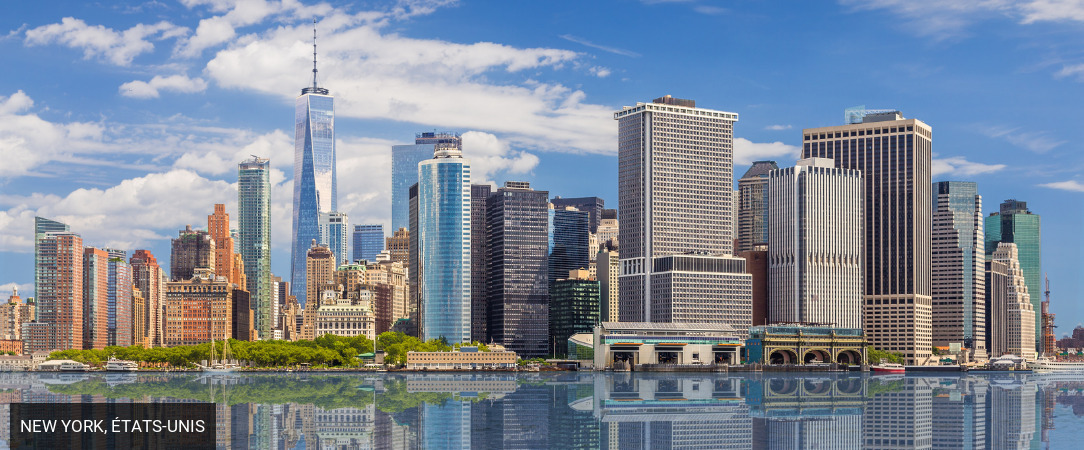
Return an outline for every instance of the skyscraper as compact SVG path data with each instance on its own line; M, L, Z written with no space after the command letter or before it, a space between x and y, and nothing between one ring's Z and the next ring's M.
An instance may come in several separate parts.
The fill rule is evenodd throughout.
M52 220L40 217L35 217L35 235L34 239L35 245L35 295L41 291L40 283L42 283L39 267L41 261L37 259L39 254L39 240L43 238L46 232L65 232L70 231L70 227L66 224Z
M600 320L603 322L617 322L619 319L619 300L618 289L619 255L616 250L603 250L598 253L596 261L597 269L597 278L600 284Z
M328 246L335 256L336 265L346 264L350 262L348 249L349 241L349 228L348 217L345 213L337 212L329 212L325 213L321 213L319 225L320 231L320 244Z
M985 250L988 258L996 249L1000 242L1016 244L1020 264L1029 292L1033 294L1030 299L1034 311L1041 311L1042 274L1041 265L1041 217L1028 210L1026 202L1009 199L1000 204L999 211L985 217ZM1041 344L1041 314L1037 314L1035 329L1037 346Z
M659 265L657 259L694 252L679 259L694 271L706 271L697 289L710 292L712 300L720 300L728 294L722 284L726 277L706 274L727 273L741 265L744 272L744 261L723 264L710 255L732 254L733 123L738 120L738 114L695 107L695 101L674 98L669 95L614 112L618 125L618 164L620 229L619 233L621 268L619 293L622 321L682 321L716 323L726 315L674 313L674 309L707 312L724 306L710 303L686 304L684 294L674 296L674 285L656 288L656 284L673 281L672 275L682 278L700 276ZM747 316L739 323L727 323L744 332L750 322ZM749 299L748 284L745 292L734 291L736 298ZM727 311L735 317L751 315L748 311ZM698 264L689 260L701 257L706 259ZM737 300L736 306L740 307L744 300ZM749 275L737 275L749 281Z
M588 268L589 259L589 215L587 211L580 211L573 207L548 208L547 244L548 252L548 283L551 287L557 279L566 277L570 271Z
M900 111L848 110L849 125L804 129L802 158L833 158L838 168L861 170L864 181L864 250L863 324L870 343L877 349L902 353L909 364L921 363L930 356L932 347L931 324L931 215L932 132L929 126L917 119L904 119Z
M272 301L271 251L270 244L271 230L270 213L270 159L254 158L241 162L238 168L238 249L243 262L245 278L250 301L254 311L255 328L259 339L269 339L275 324Z
M127 347L133 345L133 301L132 268L126 261L127 255L125 251L113 249L102 249L108 252L109 257L108 268L108 323L109 345Z
M82 273L83 281L82 303L83 311L83 349L104 349L109 343L108 325L109 311L109 254L100 248L86 247L83 252L83 269Z
M407 228L401 228L394 231L393 235L386 238L385 243L385 247L389 254L391 260L404 263L408 268L410 259L410 233Z
M225 212L225 204L215 204L213 213L208 215L207 224L208 232L215 243L215 262L214 269L216 275L226 277L230 283L239 283L239 274L234 273L234 267L235 244L230 232L230 221L229 214ZM247 289L243 284L240 288Z
M337 211L337 181L334 124L334 97L329 95L329 89L317 87L316 50L314 28L314 54L313 85L302 89L295 102L295 149L294 153L292 251L291 262L293 294L301 305L306 304L306 256L312 240L320 240L319 224L321 213ZM262 338L266 328L260 328L267 323L257 311L258 328ZM250 289L257 297L257 308L263 308L259 295Z
M734 206L738 216L736 243L735 253L753 250L753 245L768 242L768 173L772 170L779 169L775 161L755 161L738 182L738 200Z
M204 268L214 270L216 263L216 245L210 234L202 230L193 230L189 224L184 230L179 231L179 236L171 241L170 276L172 281L181 281L191 279L196 268Z
M486 228L487 200L491 192L490 184L471 184L471 273L471 332L473 341L488 342L487 321L486 275L487 271L487 239Z
M142 335L137 334L133 337L135 345L141 345L148 348L161 345L161 310L165 293L165 286L166 278L152 253L148 250L135 250L129 261L132 268L133 286L142 293L142 317L135 318L142 326ZM135 308L132 312L135 316ZM134 330L140 328L134 326Z
M863 223L862 176L858 170L835 168L833 160L820 158L798 160L795 167L770 171L766 188L769 193L768 212L768 252L770 287L769 292L769 322L798 322L831 323L844 328L861 328L862 244L858 239L841 239L842 236L861 236Z
M984 244L982 201L975 182L956 182L946 181L935 183L933 187L932 280L932 329L934 346L947 346L952 343L959 343L971 351L974 359L987 359L985 332L986 321L984 259Z
M353 231L353 261L364 260L370 262L375 262L378 254L384 250L385 246L385 238L382 224L368 224L364 225L355 225Z
M327 246L318 245L315 241L311 241L311 246L306 255L306 267L307 273L305 291L312 301L304 306L304 313L303 328L301 332L301 339L311 340L319 336L315 336L316 313L320 306L321 292L335 281L335 270L337 266L334 255Z
M487 271L486 279L487 323L490 340L527 357L538 357L548 354L549 332L548 231L548 191L533 190L527 182L508 181L487 199L486 229Z
M417 133L414 145L398 145L392 146L392 184L391 188L392 206L392 230L403 228L413 231L409 226L409 188L418 182L418 166L421 162L432 158L436 144L452 145L461 150L462 146L462 140L458 134L449 132L423 132Z
M46 219L36 218L36 241L35 245L36 275L36 302L37 324L24 324L25 352L76 349L83 349L83 249L81 236L67 230L67 225ZM29 331L25 325L30 325L34 332Z
M1035 312L1033 308L1021 265L1018 259L1018 250L1015 244L1002 242L987 260L986 267L987 306L989 310L987 317L988 347L991 357L997 357L1007 354L1019 356L1028 360L1034 360L1037 355L1033 341Z
M564 198L557 196L550 201L556 208L573 207L580 211L588 212L589 216L589 232L596 233L601 222L604 205L604 200L599 197Z
M563 278L556 280L551 289L549 317L551 341L555 354L562 355L567 354L567 341L573 335L579 333L591 333L594 326L600 322L600 293L599 282L588 274L588 270L572 270Z
M424 340L443 337L450 343L471 341L471 193L469 160L463 158L461 150L454 144L436 144L434 158L419 163L417 205L420 278L418 288L420 292L420 334Z

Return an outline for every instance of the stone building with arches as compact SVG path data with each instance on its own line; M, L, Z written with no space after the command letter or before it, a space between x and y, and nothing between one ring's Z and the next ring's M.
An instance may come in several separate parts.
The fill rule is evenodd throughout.
M795 364L799 365L810 364L834 363L854 365L864 364L867 360L867 344L863 331L856 328L840 328L829 325L807 324L777 324L752 327L749 331L749 337L745 343L749 362L764 364Z

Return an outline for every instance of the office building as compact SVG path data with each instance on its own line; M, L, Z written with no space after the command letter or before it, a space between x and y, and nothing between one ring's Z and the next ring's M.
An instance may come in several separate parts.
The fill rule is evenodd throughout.
M752 277L746 270L745 259L728 255L710 255L689 253L669 256L655 259L652 278L652 306L647 317L651 323L718 324L731 326L737 333L744 335L752 323ZM619 307L621 322L638 322L640 308L638 304L627 304L622 294ZM619 294L626 288L622 283Z
M410 231L406 228L399 228L394 232L392 236L386 238L386 248L392 261L401 262L409 266L410 256Z
M999 211L991 214L985 218L985 249L987 258L996 250L999 243L1003 242L1016 244L1021 269L1031 296L1032 310L1041 311L1042 274L1041 261L1041 217L1028 210L1026 202L1009 199L1000 204ZM1041 345L1041 313L1036 316L1036 345Z
M462 140L458 134L447 132L424 132L416 134L415 143L411 145L394 145L391 152L392 160L392 184L391 188L392 206L392 230L403 228L412 230L409 225L409 188L418 182L418 166L421 162L432 158L437 144L450 145L462 151Z
M822 323L844 328L861 328L862 282L862 241L845 237L861 236L863 228L863 191L862 176L859 170L836 168L832 159L810 158L797 161L796 167L770 170L767 185L769 195L768 208L769 318L769 323Z
M234 284L230 282L231 294L231 314L229 318L231 321L231 338L243 341L254 341L258 339L257 333L255 329L255 312L252 308L250 293ZM272 329L272 338L274 337Z
M337 266L335 258L329 248L318 244L314 239L307 254L306 265L307 270L305 291L309 298L317 299L321 298L321 292L332 287L336 281L335 272ZM319 301L314 301L303 306L303 325L300 335L300 339L311 340L315 338L315 313L319 306Z
M292 229L291 284L300 305L306 305L306 255L313 240L320 242L320 223L321 213L338 212L336 158L334 124L334 100L328 89L317 86L315 63L315 45L314 41L313 86L304 88L295 101L295 144L294 159ZM257 295L257 326L262 336L269 320L262 317L263 299Z
M848 125L804 129L802 158L832 158L838 168L860 170L864 181L863 272L863 324L871 345L878 349L902 353L908 364L919 364L931 357L932 341L931 318L932 307L931 274L932 249L931 244L932 129L918 119L905 119L899 111L853 109L847 111Z
M589 260L589 213L570 207L549 207L548 212L547 240L548 256L548 282L551 286L558 279L567 275L569 271L588 268Z
M132 345L145 345L146 339L146 320L147 316L146 307L146 301L142 292L139 288L133 285L132 290Z
M443 336L449 342L469 342L471 338L471 203L470 164L457 145L449 143L435 143L434 158L419 163L417 196L419 279L420 335L425 340Z
M1036 359L1037 354L1033 337L1035 313L1019 259L1019 253L1015 244L1001 242L986 262L986 283L988 315L987 332L989 336L988 348L991 358L1008 354L1018 356L1030 361Z
M385 238L382 224L367 224L365 225L355 225L353 229L353 261L362 261L375 262L378 254L385 250Z
M397 261L385 260L368 264L365 268L363 283L372 293L372 309L375 315L377 335L386 331L390 331L393 324L400 319L405 319L409 318L407 307L408 288L407 277L407 269L404 263Z
M215 243L214 259L215 263L213 268L216 275L226 277L228 281L235 284L239 283L240 274L236 273L235 252L235 243L230 231L230 216L226 213L224 204L215 204L213 213L207 216L207 228L208 232ZM241 285L242 289L248 286Z
M142 316L136 319L142 326L142 333L133 333L134 345L141 345L146 348L160 346L161 326L161 310L167 279L152 253L148 250L136 250L128 261L132 267L133 286L139 290L143 299L142 308L143 312ZM134 330L139 330L139 326L134 326Z
M933 187L932 280L932 319L933 345L939 347L959 343L970 352L971 359L983 360L987 358L985 331L986 320L984 258L985 260L982 205L976 182L935 182Z
M5 340L22 340L22 324L34 321L35 315L35 304L29 301L25 302L19 297L17 288L13 288L13 292L5 304L0 305L0 339Z
M599 282L588 274L587 270L578 269L570 271L566 278L556 280L551 290L549 319L551 342L556 353L561 354L566 352L568 339L573 335L579 333L593 333L593 328L600 323L600 291Z
M471 313L471 331L472 341L488 342L487 323L486 272L487 274L486 251L487 240L486 229L487 200L491 192L491 186L487 184L471 184L471 191Z
M254 312L254 325L259 339L268 339L274 326L275 318L273 313L272 296L271 253L270 160L254 157L242 162L238 165L238 252L242 261L246 289L249 293L251 305Z
M598 251L604 248L613 249L618 249L619 220L616 217L616 210L604 210L603 217L595 234L598 244ZM611 213L613 217L608 217L607 211Z
M618 296L619 255L616 250L602 250L597 254L596 261L596 277L600 284L600 320L604 322L618 322L619 318L619 294Z
M738 216L735 253L752 250L754 245L768 242L768 175L770 171L779 169L775 161L755 161L752 165L738 181L738 198L734 208Z
M371 340L376 338L375 318L371 305L370 291L364 290L356 292L357 296L353 298L342 296L340 292L328 289L321 292L320 303L314 314L314 330L317 337L329 334L348 337L363 336Z
M171 280L177 281L190 279L193 275L196 268L215 269L215 253L216 249L215 242L207 231L199 230L194 230L187 224L184 230L179 231L179 237L171 240L170 276Z
M418 184L416 183L408 188L409 221L410 231L407 237L409 241L408 250L408 285L410 302L408 307L413 329L417 330L418 326L421 298L421 289L420 278L423 270L419 256L420 246L419 213Z
M349 236L348 217L345 213L337 212L320 213L319 227L320 231L320 244L328 246L331 251L335 255L336 265L346 264L350 262L348 249L349 241Z
M618 124L618 163L621 273L619 280L621 321L637 322L678 321L678 317L697 322L723 318L715 314L688 314L668 309L672 307L683 309L693 305L681 305L681 299L687 294L675 294L675 289L685 289L662 280L687 277L662 268L661 259L696 251L700 256L681 256L682 261L703 257L708 259L694 266L709 269L696 284L707 294L704 298L731 298L740 303L748 303L750 292L728 292L721 283L729 277L729 267L722 272L712 272L718 267L711 256L732 253L733 124L739 119L737 114L695 107L695 101L664 96L649 103L638 103L614 113ZM731 312L745 317L734 323L724 322L744 332L749 323L748 310ZM748 274L734 273L736 277L743 278L748 289ZM697 301L699 308L711 304Z
M508 181L487 199L486 233L487 241L487 317L489 340L525 357L540 357L548 354L549 345L548 218L548 191L533 190L527 182Z
M232 328L233 322L233 287L224 276L216 276L210 268L197 268L189 280L172 281L167 283L163 307L163 328L162 345L169 347L183 345L196 345L214 340L219 341L234 337Z
M25 352L83 349L83 256L84 250L80 235L67 231L48 231L36 225L64 225L45 219L36 222L35 290L37 323L25 323L22 330Z
M769 325L769 304L770 282L768 252L766 243L753 246L752 250L740 252L737 256L742 257L746 262L746 272L751 275L752 321L753 326Z
M596 233L601 223L602 217L602 212L604 209L604 200L599 197L564 198L557 196L550 201L556 209L571 207L577 210L589 213L589 229L590 233Z
M109 254L104 250L87 246L83 252L82 290L83 324L83 349L91 349L100 350L105 348L109 343L108 323L109 313Z
M42 262L37 258L40 254L39 244L39 240L43 238L47 232L66 232L70 231L70 227L66 224L52 220L40 217L35 217L34 224L35 260L35 293L40 292L40 283L42 283L41 274L39 270L39 266Z

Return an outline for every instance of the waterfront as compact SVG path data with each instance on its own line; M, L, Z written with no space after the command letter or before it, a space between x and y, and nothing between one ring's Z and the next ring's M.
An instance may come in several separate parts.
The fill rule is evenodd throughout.
M939 374L878 376L866 374L830 373L800 375L777 373L749 374L651 374L568 372L544 373L366 374L296 373L217 375L154 373L0 373L0 439L6 448L8 428L8 402L216 402L219 448L823 448L1012 448L1073 448L1084 426L1084 376L1045 374Z

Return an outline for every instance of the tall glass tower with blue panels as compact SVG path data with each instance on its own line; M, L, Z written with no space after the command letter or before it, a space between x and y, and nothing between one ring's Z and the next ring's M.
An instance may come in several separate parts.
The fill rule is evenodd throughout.
M1018 249L1018 256L1034 311L1041 311L1042 292L1041 247L1041 223L1040 216L1031 212L1027 207L1026 202L1009 199L1000 204L999 211L985 217L985 251L988 260L1000 242L1015 243ZM1035 328L1037 345L1042 343L1041 314L1035 314L1036 323Z
M471 191L469 161L463 158L461 150L453 144L436 144L433 158L420 163L418 167L418 193L417 197L419 272L420 333L423 340L444 337L449 343L470 342L471 334Z
M418 182L418 166L421 162L432 158L437 144L450 144L461 150L461 138L458 134L447 132L424 132L416 134L415 144L409 145L392 145L392 222L390 232L393 234L401 228L409 229L409 188Z
M551 289L557 279L568 278L570 270L587 269L589 265L589 212L574 209L558 208L550 208L548 214L548 282Z
M314 44L313 86L304 88L295 102L295 148L291 269L292 275L291 290L301 306L306 304L306 256L313 240L320 242L320 214L337 211L337 183L334 138L334 99L326 88L316 87L315 48Z
M274 324L273 283L271 272L270 249L271 224L270 217L270 160L253 156L253 159L241 162L238 167L238 231L236 247L242 258L251 307L254 311L255 328L260 339L271 339Z
M385 247L385 236L382 224L368 224L364 225L355 225L353 231L353 261L363 260L374 262L377 256Z

